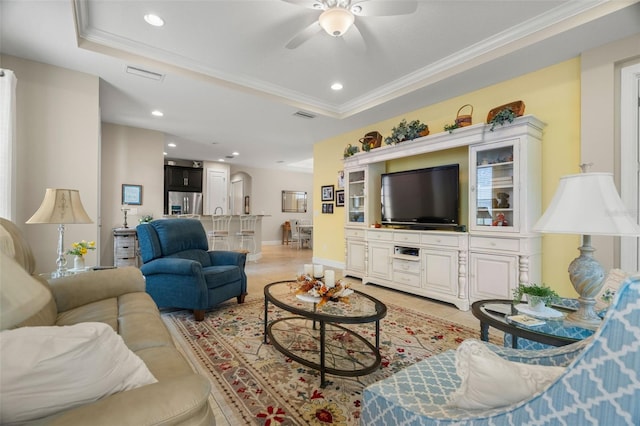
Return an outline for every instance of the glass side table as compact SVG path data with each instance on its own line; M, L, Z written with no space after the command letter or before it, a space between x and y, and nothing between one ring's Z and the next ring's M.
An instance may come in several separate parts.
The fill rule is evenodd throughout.
M472 314L480 320L480 334L483 341L489 341L489 327L493 327L511 336L511 343L513 348L519 348L518 337L550 346L564 346L584 339L592 335L596 331L576 326L565 322L564 317L556 319L545 318L541 325L524 325L510 320L510 316L520 314L515 308L512 300L497 299L475 301L472 305ZM553 305L553 309L566 314L572 311L570 307Z

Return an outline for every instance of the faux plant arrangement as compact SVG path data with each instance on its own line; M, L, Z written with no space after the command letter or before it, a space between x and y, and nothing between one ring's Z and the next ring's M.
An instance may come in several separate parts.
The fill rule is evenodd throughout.
M139 219L139 222L140 224L147 223L151 222L153 220L153 216L151 215L145 215Z
M397 126L393 128L391 136L385 138L385 144L389 145L415 139L419 137L428 135L429 131L428 126L418 120L414 120L408 123L404 118Z
M507 122L512 123L517 116L517 115L510 107L506 107L493 117L488 123L491 124L490 131L494 131L495 126L499 124L503 125Z
M514 303L520 303L522 299L523 295L527 295L530 304L534 304L532 300L537 298L546 305L550 305L560 300L557 293L546 285L540 285L531 283L533 284L520 284L514 291Z
M346 148L345 146L343 157L346 158L351 156L359 152L359 148L350 144L348 144Z
M75 242L72 244L72 248L67 251L66 254L77 256L83 256L90 250L94 250L96 249L94 241L88 242L83 240L80 242Z
M444 126L444 130L450 132L448 133L453 133L453 129L454 130L461 127L457 122L453 124L447 124Z

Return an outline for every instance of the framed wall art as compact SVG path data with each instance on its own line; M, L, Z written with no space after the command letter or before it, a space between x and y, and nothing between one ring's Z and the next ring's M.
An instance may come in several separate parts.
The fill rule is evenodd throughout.
M334 185L326 185L321 187L321 201L333 201L334 199Z
M122 184L122 204L135 205L142 205L142 185L138 185Z
M345 197L345 191L343 190L337 190L335 194L336 196L336 204L335 202L336 207L343 207L345 204L344 195Z
M334 204L332 203L322 203L322 213L325 214L333 214L334 211L333 210Z

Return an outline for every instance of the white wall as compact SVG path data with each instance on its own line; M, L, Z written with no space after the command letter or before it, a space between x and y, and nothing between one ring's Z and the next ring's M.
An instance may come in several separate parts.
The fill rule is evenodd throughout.
M164 190L164 136L162 132L107 123L102 123L102 176L101 180L102 196L102 219L101 238L102 244L100 248L102 265L113 265L113 228L123 227L124 216L121 207L121 192L122 184L142 185L142 205L128 207L137 209L137 213L129 212L127 220L128 226L133 229L139 223L139 218L145 215L152 215L155 219L163 216Z
M640 33L628 38L611 43L583 53L581 59L581 163L594 163L590 171L597 172L613 172L619 191L620 119L620 71L622 66L640 62ZM594 236L592 243L597 250L595 256L606 270L619 266L619 238Z
M35 255L37 266L36 272L50 272L56 269L58 231L56 225L40 224L26 225L25 223L40 206L46 188L67 188L79 190L83 206L95 223L82 225L67 225L65 235L65 249L69 248L74 241L93 240L100 244L98 232L100 187L99 183L100 155L99 81L97 77L57 67L9 56L1 55L2 66L15 72L17 79L17 200L16 223L21 228ZM90 252L87 258L87 265L97 264L97 252Z
M282 234L282 224L292 218L303 219L313 219L313 175L309 173L290 172L286 171L241 167L231 165L231 175L237 172L244 172L252 177L251 214L264 214L269 216L263 218L262 225L262 236L263 244L281 244ZM306 191L308 196L307 213L282 213L281 194L282 190Z

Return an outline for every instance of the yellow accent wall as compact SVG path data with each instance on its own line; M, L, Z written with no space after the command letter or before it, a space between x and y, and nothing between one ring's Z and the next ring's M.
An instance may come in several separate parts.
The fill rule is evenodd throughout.
M473 104L473 124L485 122L487 114L491 109L515 100L523 100L526 106L525 114L534 115L548 125L544 130L542 149L542 210L546 208L554 194L561 176L579 172L580 150L580 58L575 58L552 66L414 111L319 142L314 147L314 203L315 207L314 230L314 258L344 264L345 249L344 238L344 207L336 208L333 215L319 213L322 205L320 191L322 185L337 185L337 174L343 167L343 152L347 144L360 146L358 140L367 132L377 130L385 137L390 135L392 128L404 118L408 121L417 119L429 126L430 134L442 132L444 125L453 123L458 109L465 104ZM578 254L577 248L580 244L579 236L544 235L542 255L543 282L555 289L563 296L576 296L568 278L567 267ZM465 148L452 150L387 162L387 171L396 171L457 162L461 163L461 223L467 223L468 168Z

